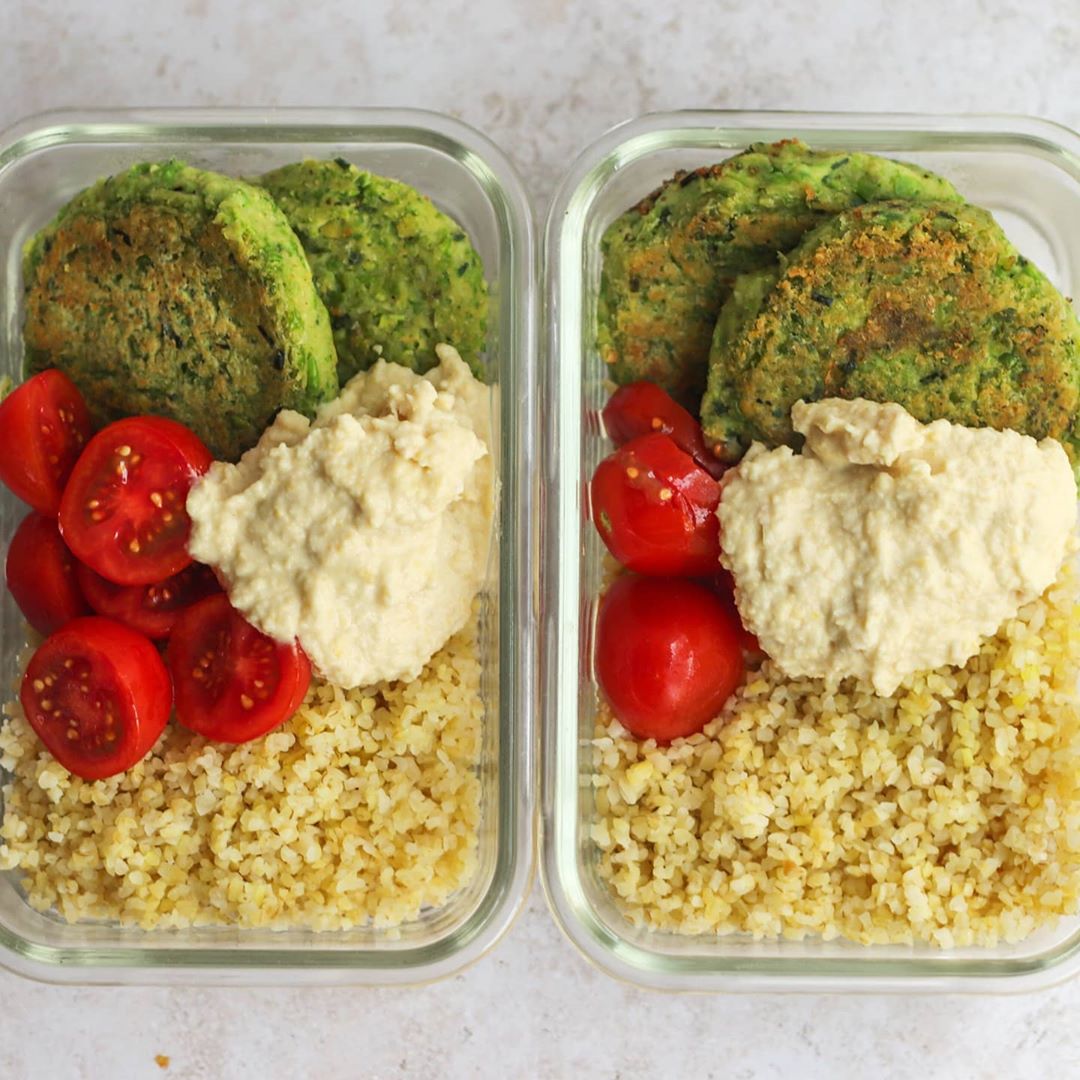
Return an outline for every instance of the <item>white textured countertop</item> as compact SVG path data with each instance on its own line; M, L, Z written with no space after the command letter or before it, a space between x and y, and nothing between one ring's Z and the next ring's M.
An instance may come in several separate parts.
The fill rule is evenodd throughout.
M160 4L114 0L0 0L0 127L35 111L61 106L193 104L413 105L454 113L487 133L513 157L536 201L544 205L572 155L611 124L644 111L693 106L720 107L1025 112L1080 127L1080 10L1076 0L909 0L904 4L851 0L813 4L800 0L723 0L675 6L632 0L448 0L426 4L379 0L190 0ZM659 996L627 988L593 971L559 935L535 889L526 911L495 951L463 975L432 987L410 990L73 989L36 985L0 972L0 1077L201 1077L575 1077L859 1078L1080 1076L1080 981L1034 996L1000 998Z

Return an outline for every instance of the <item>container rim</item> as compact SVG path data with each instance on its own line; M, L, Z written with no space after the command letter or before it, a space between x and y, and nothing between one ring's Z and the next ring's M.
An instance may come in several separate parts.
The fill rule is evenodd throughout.
M48 983L111 984L265 985L269 973L285 984L374 985L425 984L454 974L481 958L504 934L525 905L533 875L534 722L535 648L533 642L534 513L532 496L536 365L536 253L533 216L521 177L508 157L486 136L459 119L422 109L385 107L164 107L47 110L21 119L0 132L0 176L29 155L68 145L140 144L169 139L200 148L222 142L260 144L271 142L408 144L449 155L479 184L496 218L505 269L502 283L509 303L500 394L503 432L500 520L502 564L499 580L499 776L497 853L490 883L463 922L436 940L409 949L323 948L121 946L56 946L30 942L0 922L0 965L21 976ZM454 949L443 947L452 936Z
M1049 988L1080 974L1080 931L1048 957L992 961L969 958L848 960L821 958L671 956L619 937L596 912L578 874L567 875L563 868L575 866L578 741L577 714L577 560L563 558L567 531L581 527L576 488L580 465L577 420L558 414L559 369L578 379L582 371L582 302L570 283L579 283L587 210L598 193L617 171L658 149L740 149L753 142L799 137L811 142L859 135L859 149L881 152L896 151L898 139L919 135L919 151L936 149L995 150L1006 140L1010 150L1052 161L1080 186L1080 135L1065 125L1031 116L994 113L960 114L712 110L691 109L648 113L613 126L577 155L554 194L544 228L542 293L547 303L546 363L541 368L541 459L547 491L542 516L540 663L540 877L549 908L564 934L586 959L607 974L634 985L675 992L1018 993Z

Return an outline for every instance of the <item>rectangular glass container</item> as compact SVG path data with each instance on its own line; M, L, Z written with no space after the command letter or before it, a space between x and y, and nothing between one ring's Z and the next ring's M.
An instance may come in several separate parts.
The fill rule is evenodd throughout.
M481 758L481 814L477 874L449 903L390 933L370 927L348 931L250 930L225 927L145 931L101 923L70 924L30 908L18 886L18 871L0 875L0 964L41 979L80 982L395 983L425 981L452 973L481 955L504 931L521 905L531 878L534 644L532 609L533 559L531 486L535 368L534 256L531 213L515 169L493 144L461 122L433 113L395 109L167 110L52 113L25 120L0 136L0 370L19 380L22 358L21 245L71 197L95 180L141 161L180 157L199 167L249 177L306 157L342 157L370 171L396 178L417 187L465 228L482 258L492 297L487 358L491 382L498 387L493 453L499 489L493 550L481 616L484 712ZM21 616L5 588L0 606L0 683L7 698L24 634ZM0 498L0 538L6 545L26 508L5 490Z
M1006 991L1042 987L1080 971L1080 916L1066 919L1018 944L945 950L921 946L863 946L843 941L754 941L748 936L682 936L636 928L622 916L607 885L599 877L589 827L593 812L590 753L596 706L590 644L601 577L602 545L588 518L588 479L611 447L602 436L599 413L607 397L605 367L595 348L596 305L601 263L600 242L607 225L677 171L713 164L756 142L798 137L819 148L868 151L915 161L951 179L966 198L991 210L1015 244L1068 296L1080 293L1080 135L1057 125L1024 117L715 112L694 111L646 116L613 129L581 155L562 184L549 213L545 248L549 356L541 374L542 552L541 656L542 873L550 904L563 929L588 958L610 973L651 987L694 990L875 990Z

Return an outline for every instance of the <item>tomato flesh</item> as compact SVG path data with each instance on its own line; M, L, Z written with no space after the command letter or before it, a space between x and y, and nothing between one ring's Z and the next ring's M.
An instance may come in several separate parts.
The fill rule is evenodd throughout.
M124 772L148 753L167 724L172 702L170 679L161 658L149 639L111 620L93 616L73 620L46 640L32 656L20 687L20 700L28 721L55 759L74 774L90 781Z
M212 568L198 563L193 563L178 573L160 582L149 585L126 586L114 584L81 563L76 570L77 579L88 604L98 614L114 619L153 639L167 639L182 611L199 600L222 590Z
M174 680L177 722L209 739L231 743L243 743L262 736L292 716L302 703L310 682L311 670L307 657L297 644L282 644L259 631L234 610L223 593L203 599L182 613L177 621L167 651L167 661Z
M75 560L61 538L54 518L32 511L21 523L11 540L6 561L6 580L13 597L29 623L41 634L49 635L71 620L88 613L89 609L78 582Z
M593 518L600 534L611 553L623 566L638 573L653 575L706 576L715 573L719 565L719 524L715 513L720 497L720 485L667 435L655 434L633 439L600 463L592 479L591 494Z
M82 396L68 377L58 370L49 369L34 376L12 391L0 404L0 479L14 494L40 513L56 516L65 484L92 431L90 415Z
M59 521L62 536L77 558L106 579L120 585L150 585L177 574L193 561L185 548L191 528L185 502L192 482L209 468L213 457L197 437L181 424L159 417L133 417L110 424L92 439L77 463L60 502Z
M612 441L619 446L646 434L666 434L685 452L717 480L728 467L721 462L708 450L700 424L685 408L673 399L657 384L643 380L620 387L609 399L602 412L605 428Z
M685 579L624 576L615 581L601 600L596 631L595 667L597 679L617 719L637 738L665 742L693 734L717 716L744 676L744 661L738 622L714 592L705 586Z

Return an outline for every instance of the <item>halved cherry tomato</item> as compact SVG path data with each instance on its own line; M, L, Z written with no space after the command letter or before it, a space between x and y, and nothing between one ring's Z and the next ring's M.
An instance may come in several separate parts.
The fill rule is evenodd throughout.
M190 528L185 499L194 480L209 468L213 457L196 435L178 422L145 415L116 421L94 436L77 462L61 501L59 519L61 533L75 556L109 581L124 585L145 585L163 581L192 563L186 548Z
M56 516L64 487L75 463L91 435L91 419L84 400L71 380L59 370L49 369L34 376L12 391L0 404L0 480L18 497L43 514Z
M21 685L20 698L27 720L55 759L72 773L89 781L124 772L148 753L164 729L169 716L173 695L168 673L158 651L146 637L111 620L96 616L74 619L40 645L30 661Z
M8 587L27 621L41 634L49 635L71 620L88 613L90 609L77 582L75 560L61 538L54 518L32 511L20 524L11 541L6 562L6 576Z
M78 582L90 607L99 614L116 620L153 639L167 638L183 610L205 597L221 591L221 587L212 569L204 564L193 563L183 570L159 583L142 586L127 586L114 584L83 564L79 564L76 570Z
M746 652L755 653L761 652L760 644L756 636L747 629L743 623L735 599L735 585L733 576L725 567L721 566L718 573L711 580L714 589L733 617L738 620L743 647Z
M182 613L175 624L166 657L174 681L176 717L181 724L211 740L240 744L262 736L292 716L302 703L310 682L311 670L307 657L297 644L282 644L257 630L236 611L223 593L203 599Z
M727 467L708 450L699 422L659 386L651 382L643 380L618 388L609 399L602 412L605 428L610 438L618 447L643 435L657 433L669 435L679 448L689 455L714 478L719 479Z
M720 497L719 484L666 435L656 434L633 439L599 464L591 484L593 518L601 536L613 556L625 567L639 573L655 575L706 576L715 573L719 565L719 524L715 513Z
M744 676L744 662L737 623L713 591L698 583L678 578L665 579L624 576L615 581L601 600L597 625L595 666L598 681L617 719L636 737L664 742L695 733L719 713Z

